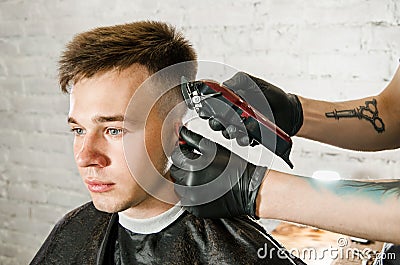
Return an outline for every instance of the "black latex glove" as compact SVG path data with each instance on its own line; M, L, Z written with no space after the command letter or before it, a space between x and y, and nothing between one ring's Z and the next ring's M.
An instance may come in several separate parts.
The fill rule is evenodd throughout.
M173 165L170 170L171 175L175 182L175 191L181 199L182 203L188 211L199 217L218 218L248 215L255 217L255 204L258 191L267 168L253 165L222 146L207 139L189 130L183 126L180 131L180 136L186 143L178 147L173 151L172 156ZM222 196L204 204L198 205L197 204L216 192L222 195ZM218 178L218 183L209 184L204 190L200 191L193 190L188 187L192 187L209 183ZM222 190L227 190L227 193L219 192Z
M281 89L261 79L254 77L243 72L239 72L230 79L222 83L229 88L262 113L290 136L295 135L300 129L303 123L303 112L301 104L297 96L293 94L286 93ZM253 141L246 135L254 135L258 133L259 129L257 122L244 123L248 133L240 132L239 127L233 121L227 121L225 116L217 112L213 111L213 107L209 107L205 104L206 106L200 116L203 118L210 118L209 122L210 126L213 130L222 130L223 135L229 139L236 138L239 145L247 145ZM269 108L264 105L269 104ZM229 124L231 125L225 126L223 124Z

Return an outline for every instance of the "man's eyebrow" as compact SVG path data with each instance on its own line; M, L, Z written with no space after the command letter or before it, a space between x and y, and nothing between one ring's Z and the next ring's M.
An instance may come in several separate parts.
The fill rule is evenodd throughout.
M118 121L119 122L123 122L125 119L123 115L115 115L113 116L95 116L92 120L97 123L110 122L114 122Z
M67 119L68 124L69 124L73 123L78 124L78 123L74 118L69 116Z
M96 123L113 122L123 122L125 119L123 115L113 115L111 116L96 116L92 118L92 121ZM72 117L68 117L67 121L69 124L71 123L80 124Z

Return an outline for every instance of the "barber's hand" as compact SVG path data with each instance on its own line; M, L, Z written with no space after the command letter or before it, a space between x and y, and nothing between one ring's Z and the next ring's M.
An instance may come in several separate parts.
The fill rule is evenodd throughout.
M286 93L281 89L261 79L254 77L243 72L239 72L230 79L222 83L246 100L249 104L253 106L268 118L274 120L275 124L290 136L295 135L300 129L303 123L303 112L301 104L297 96L293 94ZM210 126L213 130L222 130L223 135L227 138L236 138L239 145L246 145L250 143L252 139L248 139L248 135L238 132L238 126L232 124L228 126L223 126L222 124L232 123L226 121L224 116L216 112L213 113L213 108L205 108L203 115L199 115L204 118L210 118L209 122ZM247 130L249 135L257 134L258 126L255 122L244 124ZM262 97L266 98L270 107L270 111L265 105L267 102L261 99Z
M249 215L255 217L255 206L258 190L267 169L267 168L253 165L222 146L207 139L189 130L183 126L180 131L180 136L186 143L178 147L173 151L172 156L173 165L170 170L171 175L175 182L175 190L181 199L182 203L188 211L199 217L217 218L238 216L243 215ZM198 205L199 202L204 202L204 198L208 197L219 190L222 196L204 204ZM198 191L191 188L197 186L206 184L205 189Z

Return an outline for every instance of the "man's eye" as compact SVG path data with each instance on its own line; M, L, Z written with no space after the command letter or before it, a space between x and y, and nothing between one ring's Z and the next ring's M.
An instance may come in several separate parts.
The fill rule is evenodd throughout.
M107 134L108 133L113 136L117 136L123 133L123 130L121 129L112 128L108 128L107 130Z
M74 128L70 130L77 136L83 135L85 132L82 128Z

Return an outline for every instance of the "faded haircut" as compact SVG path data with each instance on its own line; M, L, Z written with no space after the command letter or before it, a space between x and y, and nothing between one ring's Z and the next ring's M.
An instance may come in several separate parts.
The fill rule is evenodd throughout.
M136 63L140 64L147 67L148 71L152 74L168 66L187 61L195 61L197 56L195 51L189 42L172 26L162 22L152 21L140 21L131 23L98 28L76 35L71 42L67 44L59 62L59 83L63 92L68 92L68 84L75 83L82 78L89 78L98 73L105 72L111 70L124 70Z
M140 21L131 23L97 28L78 34L67 45L59 61L59 81L61 89L64 93L69 93L71 86L83 78L90 78L97 74L113 70L122 71L137 63L146 67L150 74L154 74L166 67L179 63L190 61L194 62L197 58L195 50L187 40L172 26L163 22L153 21ZM157 102L158 108L164 115L182 99L179 88L175 87L164 94ZM178 73L194 79L197 68L197 64L193 62L192 67L185 68L185 73ZM175 78L181 78L177 76Z

